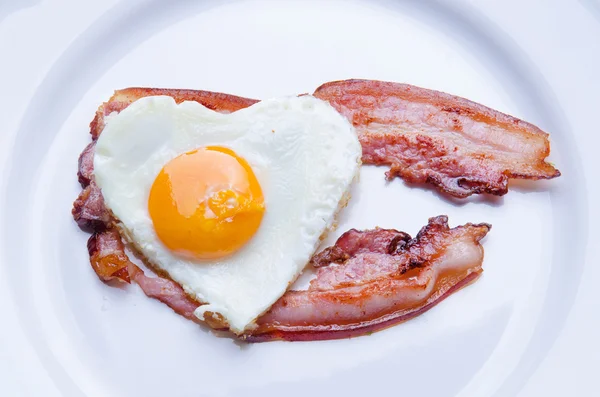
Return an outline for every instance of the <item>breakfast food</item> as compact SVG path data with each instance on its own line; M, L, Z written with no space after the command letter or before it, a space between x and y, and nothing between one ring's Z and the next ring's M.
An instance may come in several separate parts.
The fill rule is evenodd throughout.
M257 326L240 336L248 342L261 342L281 339L290 341L336 339L366 334L410 319L428 310L456 291L475 281L482 273L483 250L480 241L492 227L487 224L468 224L450 229L445 215L430 219L428 224L413 239L407 233L388 229L376 229L364 231L351 230L343 234L334 245L313 256L310 263L318 269L316 277L306 291L287 291L257 322ZM199 321L194 312L201 303L190 298L178 284L161 276L149 277L137 266L129 261L119 234L112 229L96 233L93 244L88 246L93 261L107 254L126 269L147 296L159 300L181 315L193 321ZM228 329L220 322L208 317L206 322L213 328L223 330Z
M446 216L433 217L415 238L394 229L351 230L343 234L334 245L313 256L321 237L332 226L336 211L347 202L346 193L362 157L363 164L390 165L389 179L397 175L410 182L429 183L458 198L477 193L506 194L508 178L553 178L561 174L545 161L549 151L547 135L531 125L458 97L401 84L354 80L324 84L313 95L262 101L206 91L135 88L120 90L99 108L91 125L92 140L79 157L78 177L83 189L73 206L73 217L82 229L94 231L87 244L92 268L103 281L135 282L147 296L160 300L180 315L220 330L228 330L247 341L336 339L368 333L417 316L478 277L482 273L483 249L480 243L491 227L486 224L468 224L449 229ZM317 271L307 290L297 291L287 289L307 263ZM154 276L130 261L123 240L139 254Z
M197 102L210 109L225 113L229 113L250 106L258 101L232 95L196 90L179 90L144 88L129 88L116 91L109 101L100 105L93 120L90 124L90 132L93 140L80 155L78 163L78 177L83 189L73 206L72 215L79 226L84 230L95 232L88 243L91 265L101 280L107 282L115 279L130 282L129 273L127 263L112 249L116 244L113 231L114 225L114 219L105 205L102 194L93 177L93 165L96 142L104 128L108 116L116 114L138 99L149 96L166 95L171 97L178 103L188 100ZM96 248L101 248L100 252L93 256L91 252ZM99 244L94 244L98 240Z
M119 277L120 279L128 282L132 280L138 284L147 296L154 298L162 302L184 317L194 321L199 321L193 312L202 304L188 296L180 285L165 277L147 277L143 270L130 261L118 230L112 226L101 230L96 231L88 241L88 251L92 266L101 279L108 281L102 274L109 274L116 268L118 272L124 273L124 277Z
M560 176L560 172L545 160L551 152L547 134L531 124L465 99L448 94L404 84L367 80L347 80L325 83L315 91L314 96L327 101L350 120L356 129L363 149L363 163L390 166L386 176L391 179L397 176L411 183L429 183L446 193L459 198L481 193L503 195L508 192L508 182L509 178L528 179L548 179Z
M344 204L347 191L358 170L361 151L355 132L348 122L327 103L310 96L294 97L266 100L231 114L218 113L193 101L175 102L170 96L153 96L140 99L110 119L96 142L94 161L94 182L101 190L105 205L116 219L122 234L153 267L166 274L196 300L208 303L197 308L196 315L202 319L207 315L219 318L235 333L241 333L282 295L306 265L320 241L320 237L331 227L340 203Z
M378 229L363 232L351 230L342 235L334 245L314 257L312 262L319 265L316 278L312 280L307 290L286 292L257 323L258 327L245 337L253 342L273 339L302 340L335 339L364 334L407 320L427 310L457 290L475 280L482 273L483 249L479 242L492 227L487 224L469 224L450 229L445 215L430 219L428 224L413 239L408 234L394 230Z

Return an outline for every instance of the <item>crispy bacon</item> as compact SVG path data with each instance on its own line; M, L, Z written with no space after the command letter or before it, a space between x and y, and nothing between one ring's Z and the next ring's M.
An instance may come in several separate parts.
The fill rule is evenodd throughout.
M149 277L137 266L130 262L129 267L129 272L131 279L137 283L145 294L147 296L158 300L170 307L174 311L179 314L188 319L198 322L199 320L194 314L195 309L201 304L188 297L180 285L167 278L159 277Z
M80 155L78 162L78 179L82 186L85 187L89 185L93 177L93 162L95 146L95 140L88 145Z
M439 216L430 220L413 240L405 233L393 230L379 229L364 231L351 230L340 237L334 246L346 254L349 258L342 263L322 264L307 291L289 291L263 316L257 320L258 329L241 337L251 343L279 339L290 341L336 339L369 333L412 318L424 312L457 290L475 280L482 273L483 250L479 242L491 228L486 224L469 224L451 229L447 226L447 217ZM93 235L87 243L92 266L103 282L117 278L127 282L135 281L147 296L159 300L184 317L198 323L193 311L201 304L188 296L178 284L165 277L149 277L137 266L129 260L117 229L110 228ZM217 319L208 323L211 327L222 330L227 328ZM400 239L404 244L398 245Z
M103 197L100 189L92 179L89 185L85 187L73 204L72 214L75 220L80 227L86 230L102 230L108 226L112 219L112 217L105 205Z
M114 228L110 228L105 230L94 233L89 239L87 244L91 265L100 279L106 282L115 279L119 279L130 284L130 277L128 271L128 267L130 263L129 259L125 252L125 249L118 231Z
M193 321L199 321L193 312L201 304L188 297L180 285L167 278L161 277L147 277L143 270L129 260L119 232L114 227L93 234L88 241L88 249L92 266L101 280L107 282L115 279L119 279L128 283L132 280L137 283L147 296L158 300L165 304L178 314Z
M353 234L376 240L375 235L379 235L389 242L386 247L376 243L373 250L345 251L348 235L343 235L334 245L349 256L342 264L334 263L319 268L308 289L303 291L288 291L267 313L257 320L258 328L245 336L246 340L256 342L277 339L292 340L311 340L336 339L359 335L378 330L411 318L427 310L454 292L476 279L482 271L483 250L479 242L487 233L491 226L486 224L469 224L449 229L445 215L430 219L428 225L423 228L414 239L401 238L404 244L395 247L392 239L388 239L389 230L379 229L364 232L352 231Z
M560 172L545 160L550 152L548 134L531 124L465 99L444 93L404 84L367 80L348 80L327 83L317 88L313 96L327 101L352 122L356 129L363 149L363 164L387 165L391 169L385 174L389 180L397 176L411 183L428 183L453 196L463 198L473 194L486 193L502 196L508 192L508 178L529 179L548 179L560 176Z
M383 229L377 228L372 230L360 231L352 229L342 235L333 246L325 249L319 253L313 256L310 262L314 267L321 267L333 263L343 263L351 257L361 253L371 252L376 253L392 254L404 246L411 237L406 233L391 229Z
M251 342L277 339L296 340L333 339L370 332L419 315L480 275L483 252L479 242L489 229L489 224L467 225L449 230L446 217L431 218L430 223L413 240L408 234L391 229L377 229L361 232L353 229L341 236L335 245L314 256L311 263L318 268L317 275L307 291L289 291L265 315L258 319L258 329L243 337ZM353 110L348 105L360 105L367 95L375 95L367 89L341 96L333 95L328 87L339 83L329 83L318 89L315 96L330 96L328 100L356 124L363 147L365 164L393 164L391 173L396 172L411 181L399 170L409 158L429 155L422 142L430 142L440 154L443 148L436 140L455 142L454 152L473 154L476 128L471 126L459 135L471 138L449 139L442 131L432 132L442 121L432 122L438 115L429 116L426 133L412 135L402 130L406 109L402 109L403 101L424 107L433 106L424 99L421 104L413 97L383 90L380 100L392 103ZM160 300L184 317L197 321L192 312L201 304L188 297L180 286L167 278L148 276L128 259L119 232L112 226L114 222L104 204L102 195L93 178L93 153L95 145L93 141L80 156L78 176L84 189L74 204L73 215L79 225L96 231L88 242L91 265L103 281L117 279L136 282L147 296ZM203 91L136 88L115 91L111 100L100 107L90 126L93 140L97 139L105 126L105 116L122 110L139 98L151 95L170 95L177 101L192 100L218 111L230 112L252 105L256 100ZM480 134L491 133L498 139L498 130L507 129L502 118L509 118L517 126L508 133L517 136L524 131L533 135L533 145L541 139L545 142L546 154L539 160L558 175L558 171L543 161L548 151L546 135L532 126L461 99L400 84L410 90L420 90L448 103L457 102L439 112L453 112L470 119L472 124L483 123ZM441 160L421 160L422 172L431 173L425 180L432 182L438 174L443 175L446 190L452 173L456 184L450 192L458 196L491 191L489 185L484 189L473 183L473 176L457 177L450 168L440 168ZM495 166L508 156L506 148L499 143L491 149L500 153L487 159ZM485 115L485 110L495 117L495 125L474 112L469 113L468 106ZM447 164L460 164L462 172L474 164L455 159ZM524 172L519 175L505 172L504 176L536 178ZM209 326L222 329L224 325L217 317ZM380 137L389 148L376 146ZM421 169L417 165L410 163L411 173ZM493 168L481 157L480 166ZM514 163L521 164L519 154L515 154ZM406 145L398 144L404 139Z

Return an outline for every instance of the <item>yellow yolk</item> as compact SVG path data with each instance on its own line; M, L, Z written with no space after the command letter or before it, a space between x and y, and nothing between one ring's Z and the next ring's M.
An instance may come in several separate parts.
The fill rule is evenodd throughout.
M264 213L264 199L260 185L248 163L231 150L223 147L206 147L177 156L165 165L153 183L148 200L148 209L156 232L161 241L171 250L183 256L194 259L204 259L217 258L231 254L248 242L258 229Z

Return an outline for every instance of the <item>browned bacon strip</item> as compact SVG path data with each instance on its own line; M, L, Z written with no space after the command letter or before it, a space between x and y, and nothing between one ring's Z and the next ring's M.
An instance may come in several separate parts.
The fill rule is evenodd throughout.
M363 150L363 164L390 165L390 169L386 174L388 180L398 176L411 183L430 183L445 192L456 197L466 197L475 193L487 193L501 196L508 192L508 178L531 179L548 179L560 176L560 172L545 160L550 152L548 135L534 125L462 98L405 84L366 80L348 80L327 83L317 88L313 96L327 101L350 120L357 130Z
M108 226L112 219L110 214L104 203L104 200L101 191L93 180L89 185L85 187L73 204L72 214L75 220L81 228L88 230L102 230Z
M158 300L165 304L177 313L194 321L199 321L192 313L200 304L187 296L181 286L169 279L161 277L149 277L137 266L129 260L120 236L116 229L111 228L100 232L96 232L88 241L88 248L91 264L99 277L105 282L115 279L119 279L128 283L132 280L136 282L147 296Z
M91 264L96 273L101 280L106 282L115 279L119 279L128 283L130 282L128 267L130 262L125 252L124 246L118 231L114 227L106 230L94 233L90 238L87 245Z
M333 263L318 269L316 277L306 291L288 291L265 315L258 319L258 328L244 338L250 341L266 341L275 339L294 340L310 340L335 339L364 334L407 320L427 310L460 288L475 280L482 271L483 249L479 242L489 232L490 226L486 224L469 224L449 229L445 215L430 219L415 239L405 239L402 246L392 247L394 240L389 240L388 246L383 251L379 245L372 251L363 250L352 254L341 264ZM372 231L362 232L364 236L385 235L390 231L381 229ZM342 252L348 236L343 235L335 244Z
M406 233L391 229L382 229L378 228L373 230L363 231L352 229L340 236L335 245L327 248L312 257L310 263L315 267L320 267L334 263L343 263L351 257L361 253L374 252L391 254L395 253L398 249L403 247L411 237Z
M342 235L334 245L350 257L341 264L323 264L307 291L289 291L262 317L258 319L258 329L242 338L254 342L277 339L302 340L338 339L375 331L419 315L478 277L482 270L483 251L478 241L489 231L490 226L486 224L473 225L469 224L452 229L448 228L446 216L441 216L430 220L414 239L404 233L392 230L378 229L361 232L352 230ZM129 283L129 277L138 284L147 296L159 300L184 317L197 322L193 312L200 304L186 295L180 286L167 278L146 276L141 269L129 261L119 234L114 228L93 234L88 244L92 266L105 282L118 277ZM224 329L223 323L216 321L210 324L215 329ZM398 235L404 243L398 246ZM366 244L369 239L373 244Z
M78 179L82 186L85 187L90 184L93 176L93 162L95 146L95 140L87 146L81 154L79 158L78 165Z
M174 311L179 314L188 319L198 322L199 320L194 314L195 310L200 304L187 296L181 286L169 279L161 277L147 277L139 267L132 263L129 263L129 273L131 277L140 287L147 296L158 300L170 307Z

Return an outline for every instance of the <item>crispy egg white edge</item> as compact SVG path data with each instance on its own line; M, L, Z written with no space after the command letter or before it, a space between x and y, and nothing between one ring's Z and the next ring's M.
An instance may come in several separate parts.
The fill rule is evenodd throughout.
M208 304L199 307L195 314L202 319L205 312L220 313L236 333L243 332L282 295L301 272L319 244L320 237L332 224L339 205L356 175L360 164L361 148L354 129L347 120L327 103L311 96L291 97L267 100L230 114L224 114L213 111L196 102L176 103L170 96L143 97L118 114L108 118L106 127L98 139L94 160L95 179L103 193L106 204L122 224L131 241L152 265L166 272L191 295ZM244 247L232 255L212 261L189 261L176 256L158 239L148 212L147 204L150 188L161 169L168 161L185 152L209 145L217 145L230 148L247 161L254 171L263 191L266 210L259 230Z

